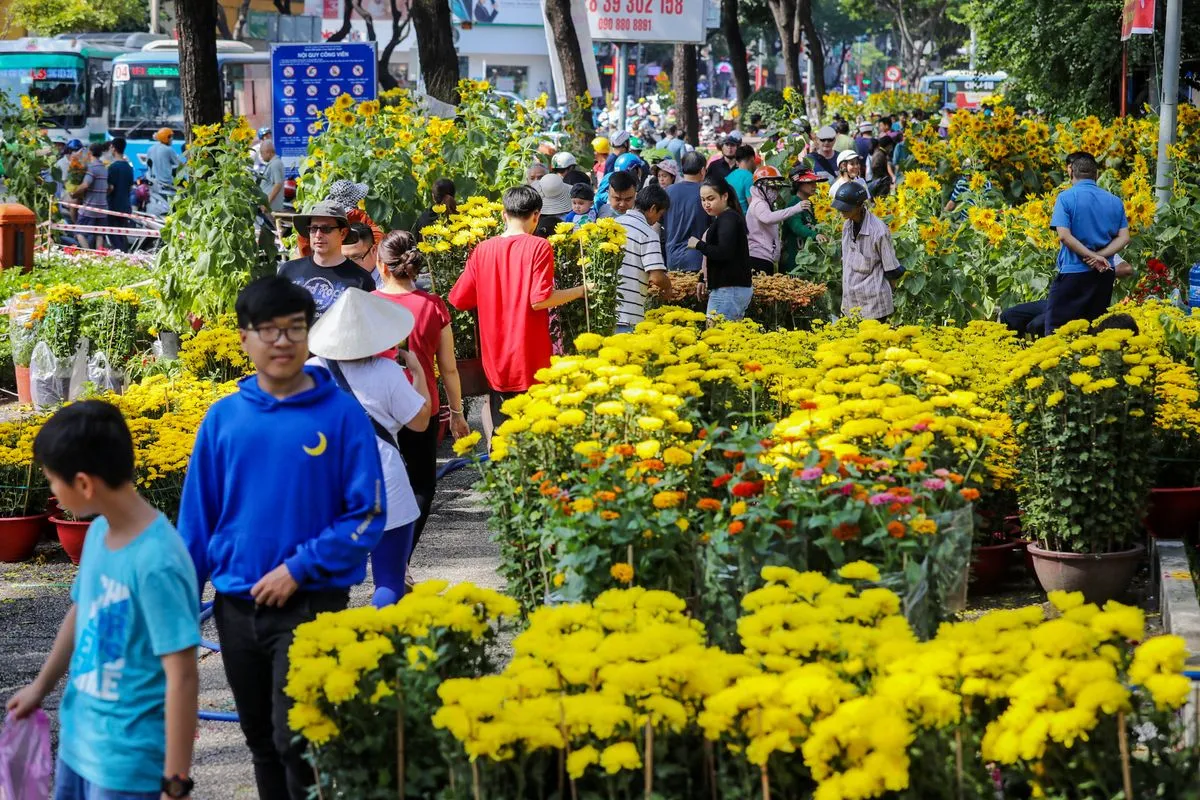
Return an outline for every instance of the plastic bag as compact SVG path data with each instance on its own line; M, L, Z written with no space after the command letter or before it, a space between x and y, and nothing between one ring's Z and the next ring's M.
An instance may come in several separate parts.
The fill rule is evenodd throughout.
M60 405L79 396L82 392L88 376L87 352L89 344L88 338L82 338L73 356L66 358L56 358L45 342L39 342L34 348L30 364L31 396L34 407L39 411Z
M101 351L91 356L87 363L87 381L95 386L97 391L109 391L119 394L123 392L124 373L111 367L106 354Z
M51 794L53 775L53 757L50 741L50 723L45 711L39 708L26 718L19 720L9 717L0 733L0 800L46 800Z

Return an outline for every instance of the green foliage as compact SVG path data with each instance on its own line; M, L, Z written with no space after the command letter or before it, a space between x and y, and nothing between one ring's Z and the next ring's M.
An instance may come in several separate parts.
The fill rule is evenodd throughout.
M42 173L51 167L53 147L42 127L42 115L37 103L23 96L18 104L0 95L0 168L7 193L36 214L39 220L45 220L49 213L53 184L43 181Z
M18 293L26 291L41 291L44 287L60 283L72 283L86 293L102 290L110 286L125 287L148 281L151 262L146 256L111 254L72 253L62 250L36 251L33 271L9 270L0 271L0 303Z
M179 331L190 325L189 315L212 320L233 310L237 294L248 281L270 271L273 259L260 248L253 233L257 208L266 202L251 170L249 143L255 135L242 118L211 126L198 126L189 152L185 175L178 182L178 191L162 232L162 245L157 254L156 279L165 323Z
M1004 69L1010 75L1004 93L1015 102L1048 109L1059 115L1113 114L1111 84L1119 71L1121 56L1119 32L1123 0L1078 0L1069 4L1050 0L1021 0L999 3L978 1L972 9L977 28L981 63L987 69Z
M142 0L14 0L10 7L13 22L41 35L52 36L62 33L120 31L135 31L144 29L147 23L147 3Z
M743 117L753 123L759 120L771 120L785 107L784 93L776 89L770 88L763 88L753 93L747 98L743 112Z

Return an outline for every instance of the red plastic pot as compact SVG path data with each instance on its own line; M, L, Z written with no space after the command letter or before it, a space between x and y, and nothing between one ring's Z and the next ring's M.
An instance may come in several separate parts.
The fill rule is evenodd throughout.
M31 516L0 518L0 562L14 563L26 560L33 554L42 533L45 517L42 513Z
M1009 542L999 544L975 547L972 551L971 572L971 587L976 593L989 594L997 591L1004 580L1012 563L1012 552L1018 548L1017 544Z
M25 366L15 365L14 370L16 387L17 391L18 403L22 405L32 405L30 366Z
M86 535L91 522L85 521L67 520L57 515L50 518L56 528L59 541L73 564L79 564Z
M1147 515L1146 526L1153 537L1178 538L1194 541L1200 530L1200 487L1152 489Z

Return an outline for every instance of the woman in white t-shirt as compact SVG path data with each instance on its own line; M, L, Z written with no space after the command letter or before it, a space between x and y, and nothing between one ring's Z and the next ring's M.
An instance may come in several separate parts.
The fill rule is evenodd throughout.
M404 594L406 567L419 511L395 436L403 427L422 432L429 423L431 405L421 365L411 351L399 350L408 368L377 354L395 347L410 335L415 318L406 308L355 288L347 289L313 327L309 335L309 350L315 357L312 362L328 368L337 384L356 397L374 426L386 485L387 513L385 533L371 555L372 574L376 588L371 603L378 608L397 602Z

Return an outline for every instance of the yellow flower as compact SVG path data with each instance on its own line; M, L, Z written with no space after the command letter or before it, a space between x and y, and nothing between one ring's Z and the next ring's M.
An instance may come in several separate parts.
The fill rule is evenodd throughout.
M625 770L638 770L642 765L641 757L635 745L630 742L621 742L609 746L600 754L599 763L609 775Z
M844 579L849 580L857 580L873 582L878 582L880 579L880 573L877 567L865 561L855 561L842 566L838 571L838 575Z
M623 562L619 562L612 565L610 569L610 576L620 583L628 584L633 580L634 574L634 569L630 564Z
M470 433L454 442L453 447L455 454L461 457L470 452L472 452L483 436L477 431Z

